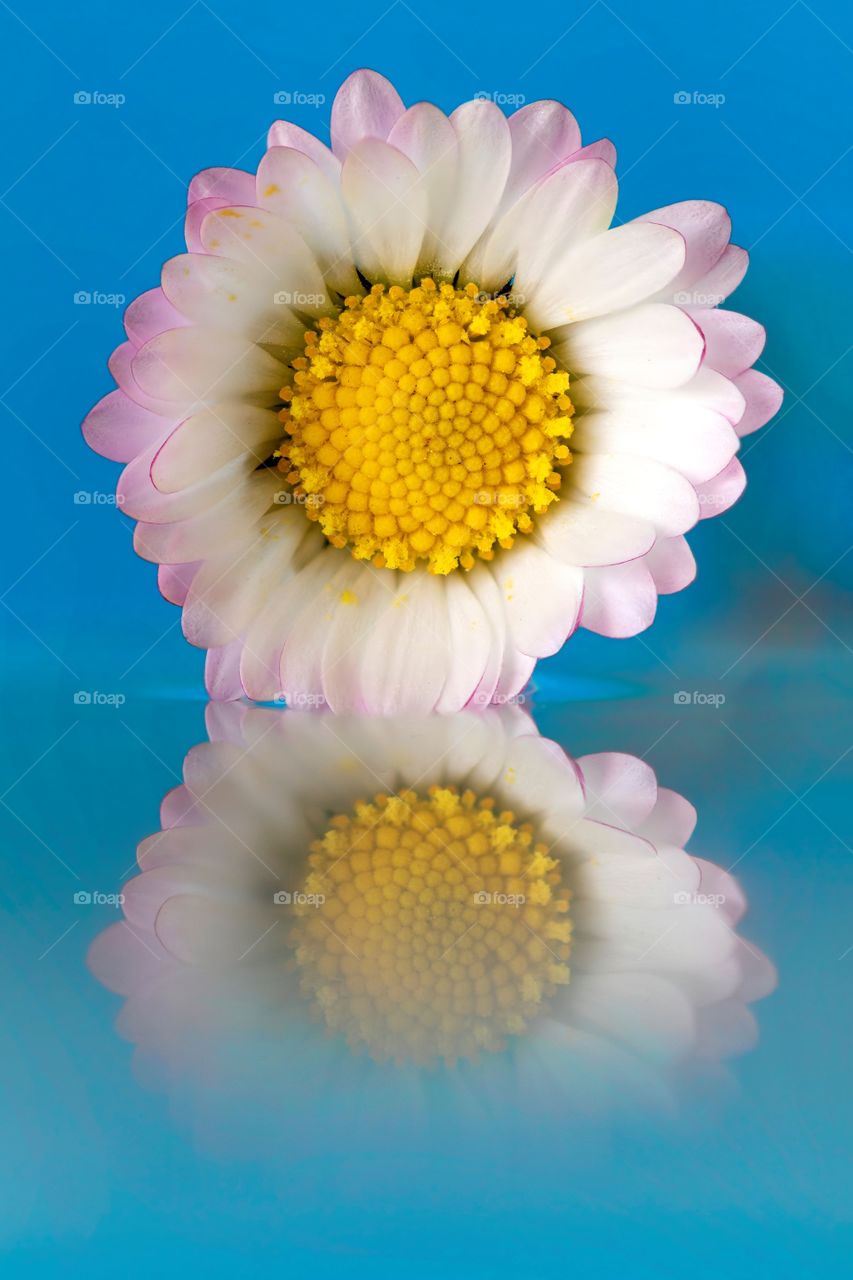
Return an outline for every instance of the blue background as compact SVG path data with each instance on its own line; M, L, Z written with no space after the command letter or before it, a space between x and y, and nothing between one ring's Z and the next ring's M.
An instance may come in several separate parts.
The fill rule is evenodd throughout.
M0 36L8 61L0 103L6 140L0 216L8 290L0 404L5 426L3 634L7 744L3 773L6 866L2 883L16 1047L24 1049L10 1085L11 1165L0 1199L10 1215L0 1240L14 1252L13 1274L180 1274L189 1263L213 1275L291 1265L294 1274L416 1274L425 1258L452 1275L650 1274L835 1275L846 1222L842 1170L851 1130L841 1122L843 1032L849 1015L849 849L843 839L849 736L851 149L849 119L853 26L848 5L803 2L630 5L623 0L542 7L501 3L252 4L32 5L0 4ZM112 890L192 743L202 737L202 655L182 641L178 612L157 595L154 568L132 555L130 521L97 496L112 494L118 467L87 452L77 424L111 385L105 359L121 338L121 307L75 304L78 291L132 297L157 283L161 261L180 251L186 182L207 165L257 166L269 122L282 113L327 140L330 102L343 76L364 64L389 74L407 102L429 97L447 110L477 92L563 99L576 114L586 141L609 135L619 148L620 220L683 197L724 202L753 265L732 304L768 326L763 368L786 387L778 419L743 445L749 488L737 508L691 533L700 578L687 592L661 602L653 630L629 642L581 635L536 672L540 725L577 753L593 749L648 751L663 780L697 801L711 851L750 852L739 867L752 902L751 933L781 964L781 991L760 1012L766 1038L740 1069L747 1098L726 1128L697 1147L671 1138L597 1153L585 1181L565 1179L551 1148L515 1151L519 1180L476 1158L373 1172L362 1195L357 1152L338 1153L302 1180L296 1171L210 1161L168 1122L164 1101L133 1086L126 1049L109 1031L115 1004L82 971L86 942L108 919L73 915L72 874ZM724 693L725 716L707 708L673 709L677 689ZM75 706L77 689L122 693L123 709ZM322 105L274 106L278 92L325 96ZM74 103L77 92L125 95L121 106ZM680 92L726 95L721 106L676 103Z

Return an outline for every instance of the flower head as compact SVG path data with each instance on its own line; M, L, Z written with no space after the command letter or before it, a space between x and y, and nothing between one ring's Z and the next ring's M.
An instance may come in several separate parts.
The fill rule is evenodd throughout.
M506 1103L509 1073L522 1077L521 1093L588 1114L591 1108L671 1097L688 1069L713 1068L754 1041L755 1025L746 1005L774 987L773 966L737 933L746 902L735 880L721 868L683 851L696 817L687 800L658 786L652 768L634 757L611 752L572 760L515 706L455 716L382 720L231 706L212 709L211 742L192 749L184 764L185 783L165 797L161 830L139 845L139 875L123 886L124 919L95 939L89 961L100 979L125 997L122 1032L180 1079L216 1080L230 1099L270 1086L246 1082L267 1071L293 1115L316 1078L324 1104L376 1083L386 1102L410 1089L412 1071L465 1064L459 1089L476 1096L497 1089ZM228 1084L219 1072L236 1068L236 1080Z
M127 464L118 486L125 512L137 519L136 551L158 564L161 591L182 608L186 638L208 650L207 684L214 697L271 700L283 690L346 711L453 710L517 693L539 658L556 652L579 625L612 637L632 635L652 623L658 596L691 582L695 565L683 535L697 520L724 511L743 491L738 440L776 412L781 392L751 366L763 347L763 328L720 305L745 274L747 254L729 242L730 220L721 205L689 200L612 227L617 194L613 147L605 140L582 146L575 118L558 102L532 102L507 119L494 103L478 98L447 116L427 102L406 109L391 84L373 71L359 71L343 84L332 108L331 149L293 124L275 123L256 175L226 168L204 171L190 183L185 253L164 264L161 286L135 300L125 316L128 339L110 363L119 387L91 411L83 429L93 448Z

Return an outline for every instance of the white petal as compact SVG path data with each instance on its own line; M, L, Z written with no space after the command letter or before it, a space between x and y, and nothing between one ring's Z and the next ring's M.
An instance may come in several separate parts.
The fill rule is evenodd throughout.
M164 493L176 492L206 479L209 475L241 457L246 457L249 465L260 465L269 457L275 444L283 435L277 412L242 404L222 404L213 409L206 409L185 419L168 437L160 447L153 460L151 474L154 484Z
M587 817L634 830L650 815L657 801L657 783L654 771L646 762L634 756L617 752L604 752L578 758L577 763L583 775L587 806Z
M443 579L423 572L405 575L389 590L384 581L375 583L371 595L354 606L342 606L351 612L363 607L368 613L360 643L360 657L357 683L337 692L336 701L329 703L335 711L365 709L370 715L389 715L401 712L426 713L434 709L444 687L447 671L454 658L450 645L450 633Z
M252 534L264 512L269 508L278 481L264 473L254 473L237 483L225 498L195 517L170 524L137 524L134 534L134 548L141 557L157 563L183 564L208 558L213 546L218 549L238 545Z
M293 543L265 536L263 526L246 546L222 555L212 555L194 577L183 611L182 624L185 637L193 644L206 648L227 644L245 633L259 612L269 593L277 591L288 566L292 552Z
M493 575L501 590L513 644L522 653L539 658L557 652L575 628L580 608L583 588L583 572L577 568L557 560L533 542L519 539L510 551L498 557L491 566Z
M576 456L570 469L572 486L603 507L649 521L662 535L671 536L682 533L693 526L699 518L699 505L693 486L672 468L645 458L603 454Z
M660 304L647 304L614 314L580 322L569 326L562 341L554 343L553 355L573 373L590 374L654 388L671 388L683 385L696 373L701 363L705 346L702 334L694 321L680 308Z
M271 125L268 136L268 148L289 148L298 151L312 159L334 184L340 181L341 163L329 148L313 135L296 125L286 121L277 121Z
M525 198L517 234L518 243L513 291L523 299L533 296L539 285L547 292L552 274L572 247L602 235L610 225L616 205L618 186L613 170L602 160L588 159L579 162L566 164L544 180Z
M133 375L143 391L163 401L194 408L229 400L243 400L249 403L269 405L276 402L278 390L288 378L287 368L267 352L240 336L198 326L169 331L151 340L136 354L132 364Z
M684 409L682 415L663 399L658 412L652 403L642 410L621 408L613 412L595 412L577 416L572 442L575 456L607 453L648 458L674 468L692 482L702 482L717 474L738 450L738 432L720 415L692 406Z
M344 296L358 292L360 285L354 269L345 213L339 193L339 179L332 180L313 159L296 150L285 147L274 147L267 151L258 169L257 186L259 203L291 224L310 247L324 276L331 287Z
M200 235L206 253L235 259L256 271L265 283L270 304L291 306L312 316L328 315L333 309L321 271L306 242L290 224L267 209L234 207L214 211L205 216Z
M684 261L685 249L683 238L670 228L654 224L630 223L610 230L574 246L552 263L549 273L525 308L535 328L544 330L600 315L636 304L662 288L676 275Z
M445 602L448 618L448 643L449 653L446 679L435 710L442 713L455 712L466 706L478 688L489 663L492 644L492 632L490 624L477 597L470 588L466 577L458 574L448 575L445 588Z
M459 267L496 213L510 168L512 143L506 118L496 105L484 100L475 100L462 105L453 112L450 119L458 140L458 174L452 214L445 223L442 233L443 262L446 268Z
M426 227L417 267L418 274L452 278L458 264L447 261L444 246L448 226L456 219L456 189L458 173L458 145L455 131L447 117L432 104L424 102L411 107L396 121L387 141L408 157L418 171L426 202Z
M373 138L356 143L347 156L342 173L342 191L350 220L354 259L361 272L372 282L396 283L410 285L426 230L427 204L426 192L414 165L397 149Z
M162 275L163 291L181 314L197 324L242 335L254 342L279 346L288 357L301 353L304 343L304 326L287 306L278 306L273 300L267 280L261 272L237 261L206 254L185 254L171 259L164 265Z
M645 554L655 542L655 530L651 523L604 509L596 503L573 501L567 489L566 497L553 505L539 523L540 537L551 553L565 563L583 566L596 566L623 562Z

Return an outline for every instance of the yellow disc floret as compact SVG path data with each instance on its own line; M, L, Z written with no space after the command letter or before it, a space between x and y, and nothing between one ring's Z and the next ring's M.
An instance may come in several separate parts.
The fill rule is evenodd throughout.
M313 498L303 507L334 546L349 547L354 557L407 572L423 561L437 575L473 566L475 557L492 558L496 544L508 549L517 533L530 533L534 518L556 500L562 468L572 460L566 442L572 430L569 378L545 352L549 339L534 337L504 297L483 298L472 284L461 290L426 279L410 290L375 285L366 296L349 298L337 319L323 318L306 335L304 356L295 361L294 387L281 390L287 405L281 414L286 433L278 464L299 493Z
M352 1047L365 1047L379 1060L427 1062L440 1056L449 1062L503 1047L506 1035L523 1033L556 987L569 981L569 891L560 883L560 864L534 836L530 825L516 822L513 812L498 812L492 800L448 787L434 787L424 797L411 790L356 805L353 814L334 817L325 835L311 846L310 868L292 934L302 990L331 1031L343 1033Z

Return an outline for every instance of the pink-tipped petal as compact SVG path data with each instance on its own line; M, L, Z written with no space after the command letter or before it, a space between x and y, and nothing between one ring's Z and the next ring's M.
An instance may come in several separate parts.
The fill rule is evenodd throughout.
M738 434L743 437L761 428L775 415L781 406L784 394L781 387L766 375L756 369L750 369L735 378L735 385L745 398L745 409L737 425Z
M383 75L368 69L362 69L351 74L339 89L334 101L331 114L331 129L332 151L342 161L349 151L364 139L386 140L397 119L405 112L404 104L391 83Z
M244 690L240 678L240 656L242 648L242 639L238 638L223 646L208 650L205 663L205 683L209 696L214 699L224 701L236 700L244 696Z
M705 519L720 515L732 506L742 494L746 486L746 473L737 458L733 458L726 468L711 480L696 487L701 513L700 518Z
M96 452L114 461L128 463L138 454L161 438L170 428L170 421L150 411L128 397L123 390L118 389L111 392L98 402L83 421L82 432L89 446Z
M202 562L196 561L188 564L172 565L160 565L158 569L158 587L165 599L178 606L182 606L190 588L192 581Z
M716 309L712 310L695 310L691 312L692 317L703 333L706 343L705 364L732 380L750 367L761 354L765 341L765 331L762 325L742 314L725 310Z
M215 167L200 171L191 181L188 190L188 206L201 199L220 199L226 204L240 204L251 203L254 197L255 182L253 174L242 170L222 167Z
M678 592L692 583L696 575L696 562L689 545L683 537L659 539L645 557L644 561L652 576L658 594L670 594Z
M615 638L623 638L635 635L650 626L656 612L657 594L651 573L641 560L599 569L584 570L584 594L580 625L599 634Z

